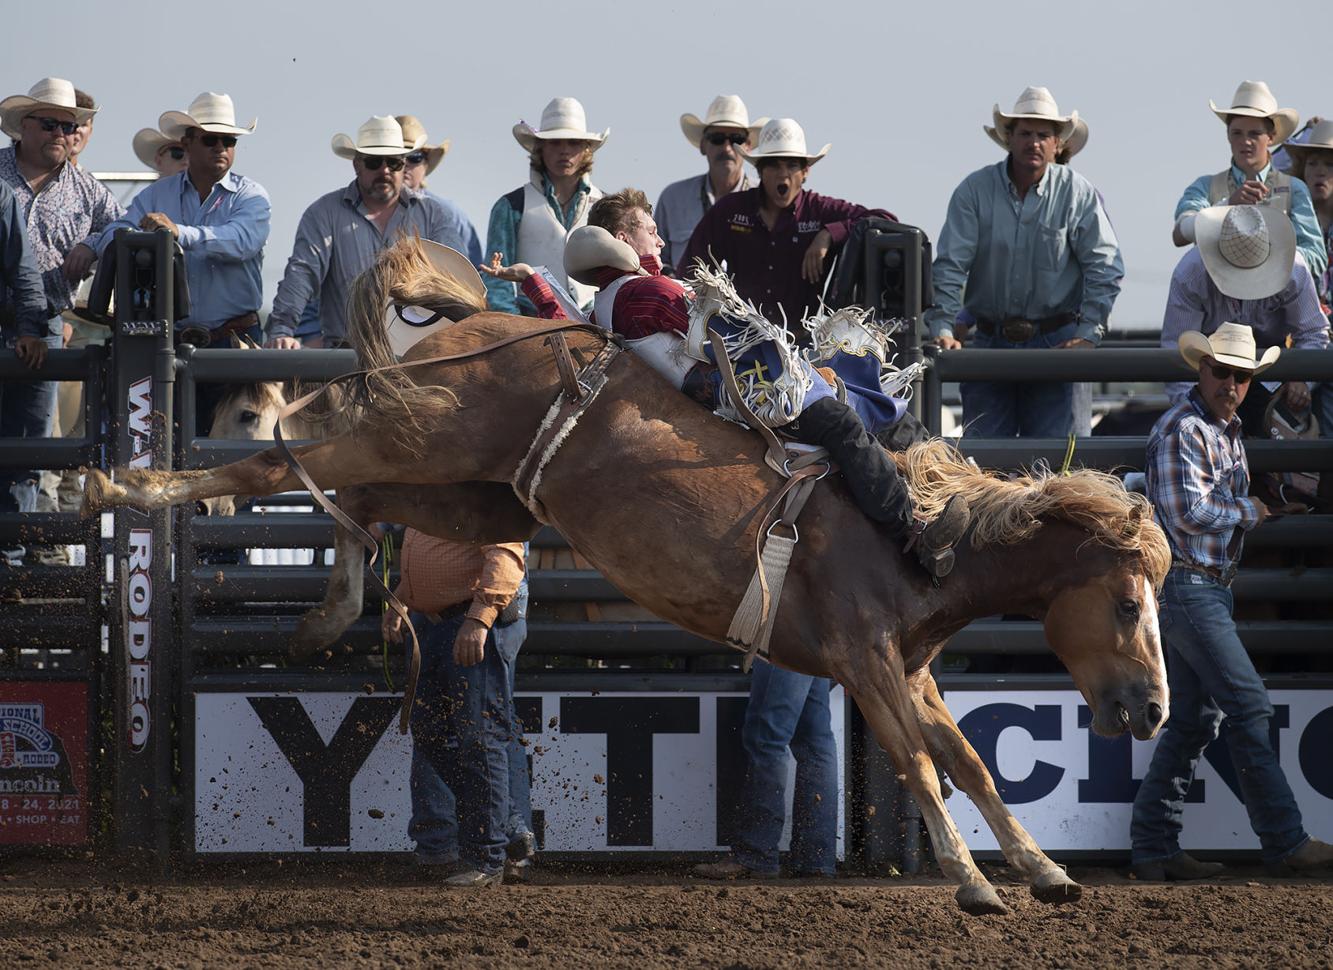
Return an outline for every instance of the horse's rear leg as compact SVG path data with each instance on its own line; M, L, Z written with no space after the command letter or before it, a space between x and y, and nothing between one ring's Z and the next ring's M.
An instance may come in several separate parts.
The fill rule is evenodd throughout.
M897 648L890 648L888 658L881 664L866 664L837 678L845 685L856 685L852 693L881 745L889 755L919 804L937 860L944 873L959 885L956 898L962 910L974 915L1006 913L1008 909L976 865L944 803L936 768L927 751Z
M303 659L335 642L362 613L364 605L364 584L362 574L365 561L364 548L360 539L338 524L335 528L334 561L323 602L310 610L302 617L289 648L290 655L296 659ZM360 518L355 507L340 503L340 507L364 528L369 522Z
M935 762L977 806L994 834L1008 862L1029 881L1031 894L1040 901L1050 903L1076 902L1081 896L1082 888L1044 854L1038 845L1009 811L999 796L989 772L973 748L960 731L942 699L928 668L923 668L912 675L910 683L924 738Z

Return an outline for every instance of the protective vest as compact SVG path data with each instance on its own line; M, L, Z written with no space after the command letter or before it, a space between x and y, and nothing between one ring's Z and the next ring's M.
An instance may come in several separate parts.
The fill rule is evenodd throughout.
M1274 206L1285 214L1290 214L1291 186L1291 177L1270 163L1269 173L1264 181L1270 192L1261 204ZM1209 205L1224 204L1233 191L1233 185L1230 166L1227 169L1213 176L1209 188Z
M673 331L664 331L626 342L626 346L678 390L682 388L687 374L696 362L685 354L685 337ZM613 330L613 312L615 297L622 286L638 276L626 275L617 279L605 288L597 292L594 301L595 322L604 329Z
M573 222L569 230L565 229L547 199L541 174L534 172L529 183L524 186L523 209L517 236L517 260L535 266L544 265L559 279L563 274L565 244L570 231L585 224L591 204L602 197L601 191L594 187L580 197ZM586 306L596 292L594 288L565 277L567 290L580 308Z

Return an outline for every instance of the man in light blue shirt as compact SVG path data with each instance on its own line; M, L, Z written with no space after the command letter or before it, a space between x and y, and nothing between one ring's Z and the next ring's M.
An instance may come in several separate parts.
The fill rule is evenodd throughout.
M112 245L117 229L169 230L183 249L190 296L190 315L177 323L177 332L183 340L206 346L226 343L233 333L244 333L256 327L262 299L262 258L270 227L271 206L267 192L258 183L232 171L238 138L253 131L255 122L246 127L237 126L230 97L206 92L194 100L187 112L165 112L158 123L166 137L180 141L186 152L187 169L149 185L134 198L127 214L110 225L98 241L99 255Z
M932 268L936 303L924 319L942 351L960 347L966 338L971 346L985 348L1093 347L1100 343L1123 276L1123 263L1115 233L1093 185L1069 167L1053 163L1058 151L1076 129L1077 112L1063 116L1046 88L1026 88L1010 114L993 109L996 132L1003 133L1009 152L1003 161L970 174L953 193ZM1072 385L1052 382L964 382L961 386L965 435L981 437L1065 437L1073 428ZM955 333L955 320L964 308L975 322L975 334Z
M448 152L451 143L448 138L436 145L429 144L429 137L419 119L412 115L395 116L403 131L405 146L411 146L419 137L427 140L405 156L404 186L439 202L452 221L454 233L463 245L450 246L466 255L473 264L478 266L483 262L480 237L471 221L457 204L428 189L427 177L433 173Z
M1300 117L1293 109L1279 108L1267 85L1261 81L1244 81L1238 88L1229 107L1221 108L1210 101L1210 108L1226 126L1232 155L1230 167L1222 172L1200 176L1187 187L1176 207L1173 241L1179 248L1190 244L1180 225L1184 217L1213 205L1272 205L1287 214L1296 233L1298 250L1313 278L1318 279L1327 267L1328 257L1309 191L1304 182L1287 174L1274 165L1270 152L1289 139L1296 129Z

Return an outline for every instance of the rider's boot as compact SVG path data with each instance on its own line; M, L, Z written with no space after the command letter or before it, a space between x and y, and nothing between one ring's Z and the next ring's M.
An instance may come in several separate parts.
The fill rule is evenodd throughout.
M904 552L914 552L918 562L935 579L942 579L950 573L955 561L954 545L961 539L970 523L970 509L965 496L957 494L950 498L941 512L933 521L916 520L904 547Z

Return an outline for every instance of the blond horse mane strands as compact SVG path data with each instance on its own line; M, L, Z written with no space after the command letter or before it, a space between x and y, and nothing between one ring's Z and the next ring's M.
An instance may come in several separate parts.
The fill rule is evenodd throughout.
M1013 544L1029 537L1037 530L1042 519L1063 520L1088 532L1099 544L1137 556L1154 587L1160 588L1170 567L1170 552L1163 532L1153 519L1151 505L1144 496L1126 491L1120 479L1098 470L1080 469L1063 476L1047 471L1030 472L1011 480L995 472L978 470L947 442L937 439L921 443L894 455L907 480L914 503L928 519L938 514L953 494L965 494L972 512L972 547Z

